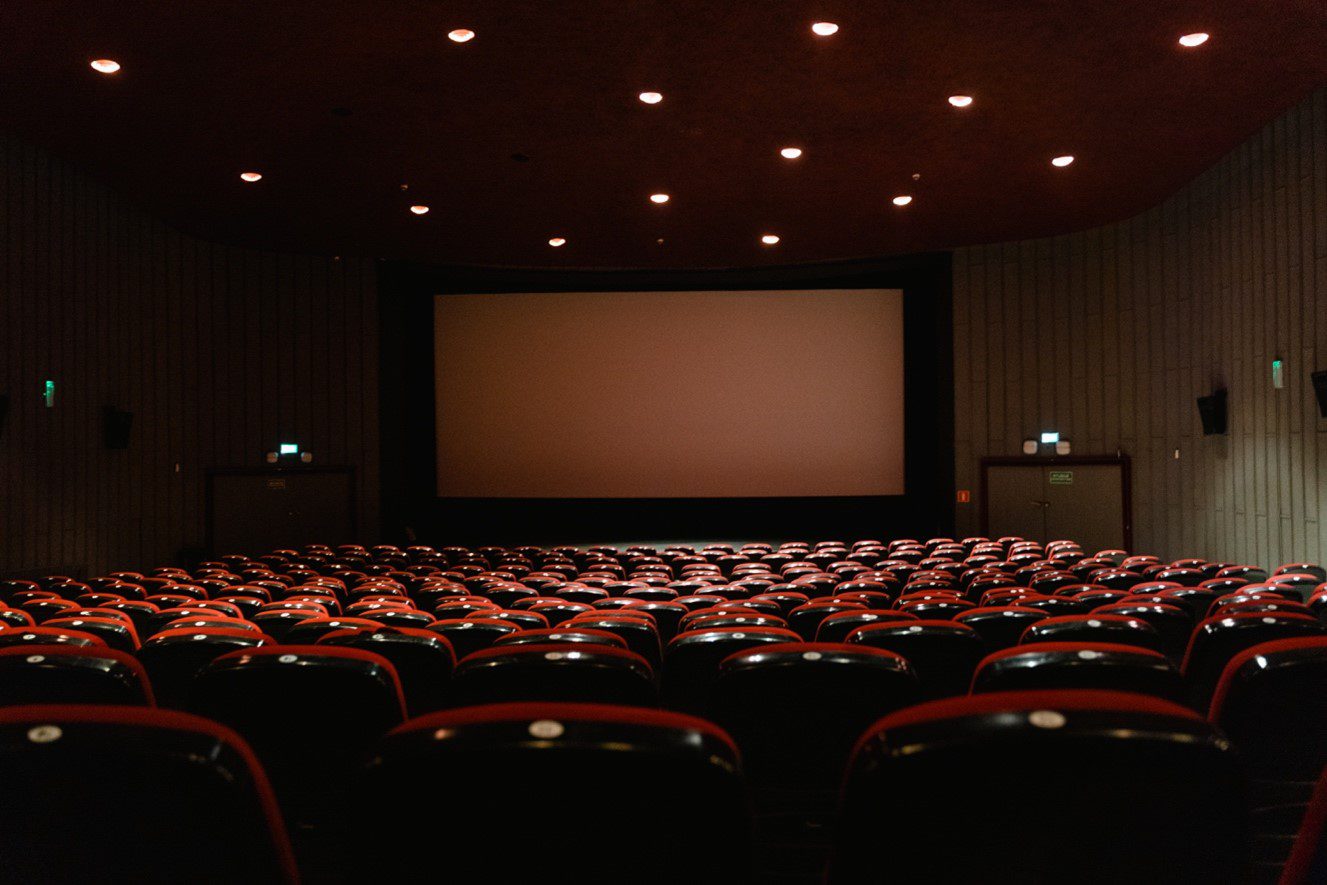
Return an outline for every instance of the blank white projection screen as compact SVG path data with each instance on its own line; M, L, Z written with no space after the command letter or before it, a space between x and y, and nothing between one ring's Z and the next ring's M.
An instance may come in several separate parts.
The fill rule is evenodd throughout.
M641 292L438 295L435 307L437 494L442 497L614 498L898 495L904 493L903 308L900 290L855 289L803 291Z

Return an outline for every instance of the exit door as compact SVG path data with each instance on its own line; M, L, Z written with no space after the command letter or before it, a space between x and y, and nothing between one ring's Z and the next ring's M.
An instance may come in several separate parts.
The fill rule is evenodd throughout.
M992 537L1015 535L1044 542L1055 539L1069 539L1079 542L1089 555L1101 549L1130 549L1129 479L1128 458L1062 458L1049 461L1029 459L987 459L983 461L983 532Z

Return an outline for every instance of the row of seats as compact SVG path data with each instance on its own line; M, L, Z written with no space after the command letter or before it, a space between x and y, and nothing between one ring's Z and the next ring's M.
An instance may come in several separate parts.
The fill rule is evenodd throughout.
M1243 883L1250 851L1243 777L1238 758L1222 734L1186 707L1142 695L1078 690L1004 693L933 701L879 719L857 742L847 769L828 882L1122 882ZM437 713L405 722L380 739L363 768L324 772L347 800L339 803L340 877L347 881L749 882L753 851L739 749L724 731L704 720L665 711L603 705L504 704ZM299 876L287 833L260 765L238 734L209 720L173 711L111 706L25 706L0 709L0 744L11 801L0 805L0 826L10 847L0 879L17 882L295 882ZM1320 834L1327 817L1327 780L1323 781L1282 882L1320 882L1324 863Z
M1240 751L1240 797L1256 880L1272 881L1286 858L1325 754L1314 740L1327 716L1316 700L1327 677L1327 632L1320 621L1322 568L1301 562L1274 570L1192 560L1169 563L1107 550L1090 558L1069 541L1042 546L1016 539L912 542L612 550L316 547L145 572L123 572L83 582L60 576L0 585L0 703L154 703L189 710L235 727L251 743L276 789L307 878L336 879L345 872L346 785L336 773L358 772L386 731L413 722L519 705L611 705L643 718L660 705L717 723L736 745L755 815L752 866L764 879L816 879L833 840L839 781L863 749L854 742L881 717L905 714L930 697L979 708L983 699L1030 694L1129 692L1135 703L1182 703ZM1294 747L1279 739L1290 721L1305 739ZM840 843L839 877L868 882L850 870Z

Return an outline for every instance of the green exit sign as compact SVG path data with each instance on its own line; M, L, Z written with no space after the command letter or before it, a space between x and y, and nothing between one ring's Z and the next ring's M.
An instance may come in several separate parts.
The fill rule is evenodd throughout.
M1068 485L1073 483L1073 471L1050 471L1049 476L1049 480L1050 484L1063 485Z

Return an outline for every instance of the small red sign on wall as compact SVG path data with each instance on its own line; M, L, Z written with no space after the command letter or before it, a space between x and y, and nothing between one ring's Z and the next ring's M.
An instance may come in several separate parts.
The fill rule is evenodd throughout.
M971 499L971 494L970 490L964 489L958 489L956 495L957 503L970 503Z

